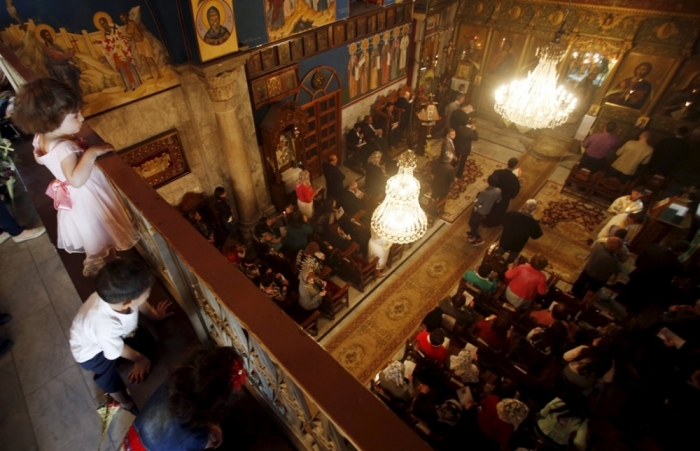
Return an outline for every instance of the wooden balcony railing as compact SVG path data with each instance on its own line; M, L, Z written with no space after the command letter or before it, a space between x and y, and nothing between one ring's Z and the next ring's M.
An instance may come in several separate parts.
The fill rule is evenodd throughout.
M171 206L115 154L100 158L98 163L118 191L136 221L141 239L137 246L139 252L156 270L172 295L183 308L202 342L210 339L220 346L233 346L244 358L246 368L250 374L248 387L276 418L301 450L430 450L429 446L381 402L376 398L242 274L237 270L212 246ZM0 43L0 68L18 85L34 76Z

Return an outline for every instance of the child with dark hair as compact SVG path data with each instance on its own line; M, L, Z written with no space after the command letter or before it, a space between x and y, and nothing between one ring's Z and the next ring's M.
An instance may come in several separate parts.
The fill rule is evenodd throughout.
M480 245L484 243L478 231L481 222L489 214L496 203L501 201L501 189L496 186L498 183L497 176L492 174L487 178L488 187L478 193L476 201L474 203L474 208L469 220L470 231L467 232L467 236L470 243L475 246Z
M149 304L148 300L155 278L148 265L141 261L119 259L107 263L96 275L96 290L82 306L73 321L70 331L70 345L72 354L81 367L94 373L94 381L103 390L111 395L125 409L135 414L138 410L133 400L126 390L117 370L117 359L121 357L133 361L134 365L128 376L132 383L142 382L150 370L150 359L156 350L155 342L148 332L137 328L139 312L154 320L162 320L173 314L168 311L171 305L170 301L161 301L155 308Z
M83 276L93 276L104 265L106 257L113 251L130 249L139 239L129 216L118 196L105 176L95 164L97 157L113 151L113 147L105 143L83 149L73 136L80 132L84 120L80 113L82 99L76 91L59 81L47 78L42 78L30 82L22 87L16 98L13 121L27 133L34 133L34 155L37 162L47 167L56 178L48 187L47 194L54 199L54 206L57 210L58 236L56 246L70 253L85 253Z
M479 287L483 293L492 293L496 291L498 286L498 283L493 272L492 267L487 263L482 263L476 271L472 269L468 271L463 275L463 279L467 282Z
M437 328L431 332L425 331L422 332L417 335L416 339L418 343L418 349L424 353L428 357L436 360L440 366L444 365L447 355L447 348L443 345L445 340L446 335L445 330L441 328Z
M225 418L241 395L241 390L247 378L247 372L242 359L234 349L229 347L199 348L171 372L167 381L161 385L148 401L128 431L124 441L124 449L158 451L199 450L218 448L223 442L221 423Z

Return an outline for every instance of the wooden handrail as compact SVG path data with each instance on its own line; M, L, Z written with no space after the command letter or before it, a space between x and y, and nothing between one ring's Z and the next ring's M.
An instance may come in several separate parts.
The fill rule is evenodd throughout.
M236 318L285 372L323 412L354 448L363 450L384 449L409 450L430 450L428 445L352 376L314 340L301 330L297 324L241 273L233 268L225 257L212 246L170 205L118 156L113 153L99 158L98 165L128 201L150 224L185 265L219 300ZM18 59L7 47L0 43L0 54L27 80L35 79L35 74L20 64ZM98 137L85 122L80 135L91 135L92 140Z

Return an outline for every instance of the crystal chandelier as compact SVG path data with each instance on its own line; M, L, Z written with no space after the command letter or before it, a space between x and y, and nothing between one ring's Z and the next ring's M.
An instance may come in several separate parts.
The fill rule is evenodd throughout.
M405 244L417 241L425 234L427 227L427 218L419 203L420 184L413 176L413 171L417 165L416 154L409 150L400 156L398 161L399 169L396 175L388 179L386 186L386 197L372 215L371 228L379 237L394 243Z
M563 23L553 41L537 50L539 61L535 69L529 72L526 79L515 80L508 84L501 86L495 93L495 110L506 120L521 126L533 129L548 128L554 128L564 123L576 105L576 98L562 87L557 85L558 77L556 64L563 58L565 50L560 41L563 30Z

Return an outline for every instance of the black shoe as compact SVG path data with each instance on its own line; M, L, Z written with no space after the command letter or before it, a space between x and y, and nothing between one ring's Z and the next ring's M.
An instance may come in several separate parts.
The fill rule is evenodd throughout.
M11 316L13 315L1 313L3 314L0 314L0 325L3 325L9 322L14 318Z
M13 340L7 339L2 339L2 341L0 341L0 357L4 356L6 353L10 351L14 344Z
M134 403L132 407L128 409L127 409L122 406L122 409L130 413L134 416L137 416L140 412L139 408L137 407L135 403Z

